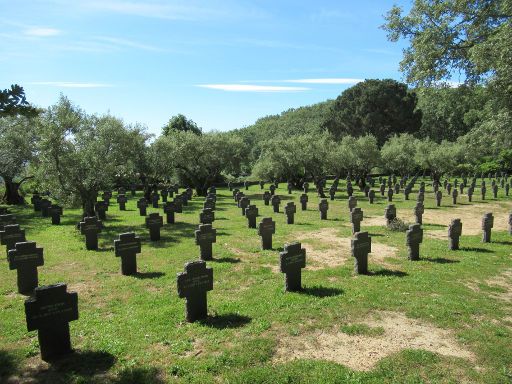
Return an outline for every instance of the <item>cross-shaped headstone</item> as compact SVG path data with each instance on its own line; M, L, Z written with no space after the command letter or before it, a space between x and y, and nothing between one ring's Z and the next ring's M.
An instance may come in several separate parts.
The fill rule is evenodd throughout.
M95 210L99 220L106 220L106 211L108 211L108 205L103 201L99 201L95 203Z
M168 197L169 193L167 188L163 188L160 193L162 200L163 203L166 203L168 201Z
M352 211L356 206L357 208L357 198L354 196L350 196L348 199L348 205L349 211Z
M287 186L288 192L288 194L292 194L293 186L293 185L290 181Z
M264 181L260 181L259 183L261 191L262 190L263 190L265 185Z
M379 189L380 187L380 190L381 196L385 196L385 191L386 185L383 183L381 183Z
M492 188L493 194L493 198L496 199L498 198L498 189L499 191L498 185L495 184Z
M400 186L399 184L395 184L394 188L394 192L395 194L399 194L400 190Z
M175 219L176 205L174 201L170 202L170 201L163 203L163 208L164 212L166 215L166 222L169 224L173 224L175 223Z
M347 193L347 194L349 197L353 195L353 188L351 184L349 184L351 183L347 184L347 189L346 187Z
M121 257L121 271L123 275L132 275L137 273L137 264L136 255L141 252L141 243L140 238L135 235L132 231L131 233L126 233L120 234L118 239L114 241L115 255L117 257Z
M271 197L271 193L269 191L265 191L262 197L264 201L264 204L268 206L270 202Z
M319 207L320 215L321 220L327 220L327 213L329 206L329 204L327 200L326 199L322 199L319 204L318 207Z
M456 188L454 188L452 192L452 202L455 206L457 203L458 192Z
M248 228L256 228L256 218L258 215L258 208L254 205L249 205L245 210L245 215L248 221Z
M183 211L182 204L182 200L181 196L176 196L173 200L174 203L176 207L176 213L182 213Z
M337 188L333 185L334 186L331 186L329 190L330 199L332 202L335 198L335 196Z
M179 273L177 275L177 287L179 298L186 298L186 320L189 322L193 322L197 320L205 319L207 316L207 292L213 290L213 272L212 268L206 267L206 263L202 260L186 263L185 266L185 272Z
M236 196L238 192L239 192L241 191L237 188L236 188L232 190L232 195L234 200L237 201Z
M392 202L393 198L393 195L394 193L392 188L389 188L387 193L388 201L388 202Z
M245 215L245 210L250 204L250 199L247 197L245 196L241 198L239 205L242 211L242 215Z
M304 182L303 185L303 190L304 194L307 194L309 191L309 184L308 182Z
M307 210L308 196L306 193L302 193L299 199L301 204L301 208L303 211Z
M211 224L214 222L215 218L215 214L213 210L209 208L204 208L200 213L199 215L200 223L205 224Z
M147 214L147 209L148 203L146 199L144 198L142 198L137 201L137 207L139 210L140 217L141 216L146 216Z
M422 217L424 213L424 204L421 202L417 202L414 209L415 220L417 224L422 224Z
M186 193L188 200L191 200L193 197L193 189L189 187L187 187L185 193L186 191ZM213 188L215 187L210 187Z
M211 224L201 224L195 232L196 245L200 245L200 258L203 260L212 260L212 244L216 242L216 229L213 228Z
M262 250L272 249L272 236L275 232L275 223L272 218L263 218L258 227L258 234L261 238Z
M270 194L273 196L275 193L276 186L273 184L272 184L269 186Z
M274 213L278 213L279 211L279 207L281 203L281 200L279 196L277 195L273 195L271 199L271 205L272 203Z
M302 289L301 282L301 269L306 267L306 250L300 246L302 244L297 242L285 245L284 250L280 254L280 271L285 274L285 291L299 291Z
M50 216L51 216L53 226L54 225L59 225L61 216L63 213L63 208L60 206L56 204L52 204L49 208L48 211Z
M215 210L216 206L216 204L214 200L210 198L206 198L206 199L203 204L203 208L208 208L214 210Z
M190 199L189 196L185 189L180 195L182 202L183 206L188 206L188 203Z
M236 203L237 201L237 206L240 207L240 201L245 195L244 193L239 191L239 192L236 193L235 198Z
M1 244L6 246L6 254L8 255L9 250L14 249L16 243L21 242L26 242L25 234L25 230L22 230L18 224L11 224L4 226L3 230L0 230L0 240Z
M446 186L446 190L448 195L450 195L452 190L452 184L450 183L449 182Z
M486 189L485 185L482 185L481 188L481 199L484 200L485 200L486 193Z
M148 228L150 233L150 238L152 241L156 241L160 240L160 228L163 227L163 217L158 214L160 213L151 213L146 217L145 222L146 228Z
M39 287L35 289L35 296L28 298L25 302L25 311L27 327L28 331L32 331L37 330L40 350L42 360L48 360L61 355L67 354L72 352L70 336L69 323L70 322L78 319L78 295L74 292L67 292L67 288L66 284L58 284Z
M374 190L370 190L368 193L368 199L370 204L373 204L374 202L375 196L375 192Z
M404 196L405 200L409 200L409 196L411 192L412 188L409 186L408 186L404 188Z
M441 206L442 198L442 194L441 190L438 190L436 193L435 198L436 196L436 203L437 207L440 207Z
M390 225L392 221L396 219L396 209L395 205L391 204L385 208L385 216L387 223L388 227Z
M137 187L135 183L131 183L130 185L131 195L134 196L135 196L136 192L136 189Z
M406 232L406 243L408 247L409 251L409 260L419 260L419 247L422 242L423 238L423 229L421 228L421 224L412 224Z
M351 210L350 214L350 218L352 225L352 233L360 232L360 225L363 220L363 212L360 207L355 207Z
M289 201L285 207L285 213L287 217L287 224L294 224L294 216L296 212L296 207L294 203Z
M490 213L485 213L482 219L482 228L483 234L482 241L487 243L491 242L491 231L493 227L494 223L494 219L493 214L489 212Z
M156 191L152 193L150 197L151 197L152 207L154 208L158 208L159 206L160 194Z
M95 216L92 217L85 217L79 224L80 230L82 235L85 235L86 239L86 250L98 250L98 233L100 233L102 228L102 222L98 220Z
M32 203L34 207L34 211L40 211L41 209L40 203L41 199L41 197L38 192L34 193L32 197L31 198L31 203Z
M110 204L110 200L112 197L112 192L110 191L104 191L102 195L103 200L105 201L108 206Z
M371 253L371 238L367 232L356 232L353 239L351 241L351 245L352 255L354 258L354 272L357 274L368 274L368 253Z
M210 199L213 200L214 204L217 200L217 196L216 193L209 192L206 197L206 199Z
M49 214L48 210L51 205L51 201L45 198L44 198L40 200L41 213L42 217L48 217L49 215Z
M468 199L469 202L472 202L472 198L474 191L474 187L472 184L468 189L467 191Z
M128 201L127 197L123 194L119 195L118 194L117 201L119 205L119 209L123 211L126 210L126 202Z
M462 233L462 224L460 219L453 219L450 224L448 230L448 236L450 240L449 247L450 250L458 250L459 248L459 239Z
M19 242L15 244L14 248L8 251L9 270L17 270L17 284L19 293L28 293L38 286L38 272L37 267L44 265L43 252L43 248L37 248L35 242Z

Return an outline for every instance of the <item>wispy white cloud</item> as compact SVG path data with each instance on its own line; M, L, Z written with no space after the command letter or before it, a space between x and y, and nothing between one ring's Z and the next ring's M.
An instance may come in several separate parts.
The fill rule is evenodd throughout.
M246 84L202 84L200 85L196 85L197 87L213 89L225 91L236 92L297 92L306 91L311 88L300 87L278 86L266 86Z
M42 27L32 27L25 29L23 32L24 35L34 37L51 37L59 35L62 33L60 30L54 28Z
M289 83L310 84L356 84L360 82L364 81L364 79L352 78L310 78L308 79L302 79L284 80L283 82Z
M103 36L95 36L94 39L103 42L116 46L132 48L150 51L160 52L165 50L158 47L126 39L113 37Z
M113 87L113 85L104 83L89 83L73 82L69 82L55 81L57 82L49 81L45 81L43 82L29 82L28 84L34 85L45 86L57 87L64 88L102 88Z

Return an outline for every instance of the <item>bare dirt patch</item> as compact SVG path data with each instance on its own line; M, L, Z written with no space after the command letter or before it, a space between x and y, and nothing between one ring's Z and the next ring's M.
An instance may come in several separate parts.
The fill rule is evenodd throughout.
M278 363L295 359L311 359L332 361L346 366L352 369L362 371L371 370L381 359L404 349L422 349L447 356L474 360L474 354L457 343L451 331L442 329L415 319L411 319L400 313L382 311L375 313L368 319L358 322L373 327L380 327L384 329L384 333L379 336L351 335L342 332L338 329L333 329L326 331L318 331L296 336L284 336L279 339L278 347L273 361Z
M335 267L343 265L348 261L352 263L351 246L351 237L338 237L338 231L334 228L324 228L324 229L307 233L301 233L297 234L297 241L301 242L302 246L306 249L307 261L306 269L311 270L318 270L327 267ZM385 262L386 258L395 256L399 249L380 243L372 242L372 251L369 257L369 263L375 263L388 267L392 265Z
M496 286L505 290L505 292L495 293L491 294L490 296L507 302L512 304L512 269L508 269L501 274L494 277L492 279L486 280L486 283L491 286Z

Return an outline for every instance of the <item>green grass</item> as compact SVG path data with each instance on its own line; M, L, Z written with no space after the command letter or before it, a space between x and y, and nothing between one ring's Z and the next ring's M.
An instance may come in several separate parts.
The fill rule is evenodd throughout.
M340 266L303 271L302 280L305 290L301 293L284 293L284 276L276 271L280 249L300 234L331 228L341 237L351 237L346 193L338 192L335 201L329 201L328 221L320 221L315 194L311 192L307 212L300 211L299 190L288 196L284 182L277 191L282 197L281 213L273 214L271 206L264 206L259 186L253 186L245 193L259 208L261 217L272 216L276 222L274 250L262 251L257 230L247 228L247 222L226 189L219 189L216 213L217 242L214 246L214 260L207 263L214 269L214 290L208 294L209 320L190 324L184 321L184 300L177 297L176 276L187 262L197 259L200 252L193 239L203 198L195 197L182 214L176 214L176 225L164 224L161 241L152 243L135 206L140 194L130 198L126 211L118 211L114 195L100 239L98 252L86 251L84 239L75 228L80 216L79 210L65 209L61 226L52 226L49 218L42 218L29 207L13 208L28 239L44 249L45 266L39 268L40 285L64 282L79 294L80 320L71 323L71 335L76 354L49 366L40 362L37 333L25 330L24 296L16 293L16 271L9 271L5 257L0 259L0 383L11 377L31 378L38 383L322 383L454 383L462 381L480 383L506 383L512 381L512 304L498 298L508 290L490 285L488 280L512 267L511 251L512 237L506 232L494 231L491 244L480 243L480 236L462 236L460 251L449 251L446 241L424 236L419 262L408 261L404 233L377 226L368 227L362 222L362 230L370 231L373 241L397 248L397 254L386 261L386 266L369 261L370 275L354 277L352 259ZM475 355L475 362L420 350L403 350L381 360L373 370L360 372L329 361L305 360L277 363L272 359L282 338L306 336L320 330L338 329L350 335L380 336L382 330L362 325L364 318L378 310L396 311L434 326L450 330L460 345ZM120 232L135 231L143 239L142 253L138 255L138 276L130 277L120 275L120 260L114 256L113 242ZM500 189L500 198L481 202L476 192L472 204L490 204L495 217L508 217L512 202ZM387 201L378 194L372 206L355 187L358 199L365 216L383 216ZM407 202L402 193L393 197L399 216L414 209L416 195L414 190ZM294 225L287 225L283 207L291 199L299 206ZM473 209L463 194L454 213ZM436 209L431 189L427 187L425 209ZM310 242L316 249L327 249L330 245L316 238ZM424 230L447 230L445 226L426 223ZM445 198L440 211L452 210L451 199ZM148 207L148 214L157 210Z

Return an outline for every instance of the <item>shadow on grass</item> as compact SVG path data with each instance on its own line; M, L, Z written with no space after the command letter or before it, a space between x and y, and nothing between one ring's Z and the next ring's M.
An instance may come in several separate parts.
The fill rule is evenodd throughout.
M298 291L297 293L306 295L313 296L320 298L338 296L343 294L344 292L342 289L330 287L314 286L310 287L303 287L302 290Z
M144 279L154 279L159 278L165 276L165 273L161 272L138 272L135 274L131 275L132 277L143 280Z
M371 237L382 237L385 235L376 233L372 233L368 235Z
M210 316L204 320L200 320L199 323L205 326L217 329L224 329L239 328L251 322L252 320L250 317L233 313L228 314Z
M442 264L449 264L460 263L460 261L458 260L447 259L445 258L439 257L441 258L424 258L421 260L425 261L437 263Z
M397 270L380 269L382 270L375 271L371 271L367 274L370 275L375 276L398 277L404 277L409 275L405 272Z
M75 350L74 353L53 359L49 360L48 362L51 366L51 370L59 372L71 373L75 375L91 376L109 370L114 364L116 360L112 354L104 351L85 351Z
M0 381L4 383L3 379L7 381L7 377L15 373L18 367L14 355L8 351L0 350Z
M506 245L512 245L512 242L510 241L493 241L491 242L495 244Z
M213 258L212 260L213 262L224 263L230 263L232 264L239 263L241 260L238 258L222 257L224 258Z
M488 249L475 247L460 247L460 250L463 251L473 252L486 253L494 253L494 251Z
M165 383L162 372L158 368L152 367L147 368L145 367L140 367L136 368L127 368L121 371L117 376L112 382L116 384L133 384L137 383L154 384L163 384Z

